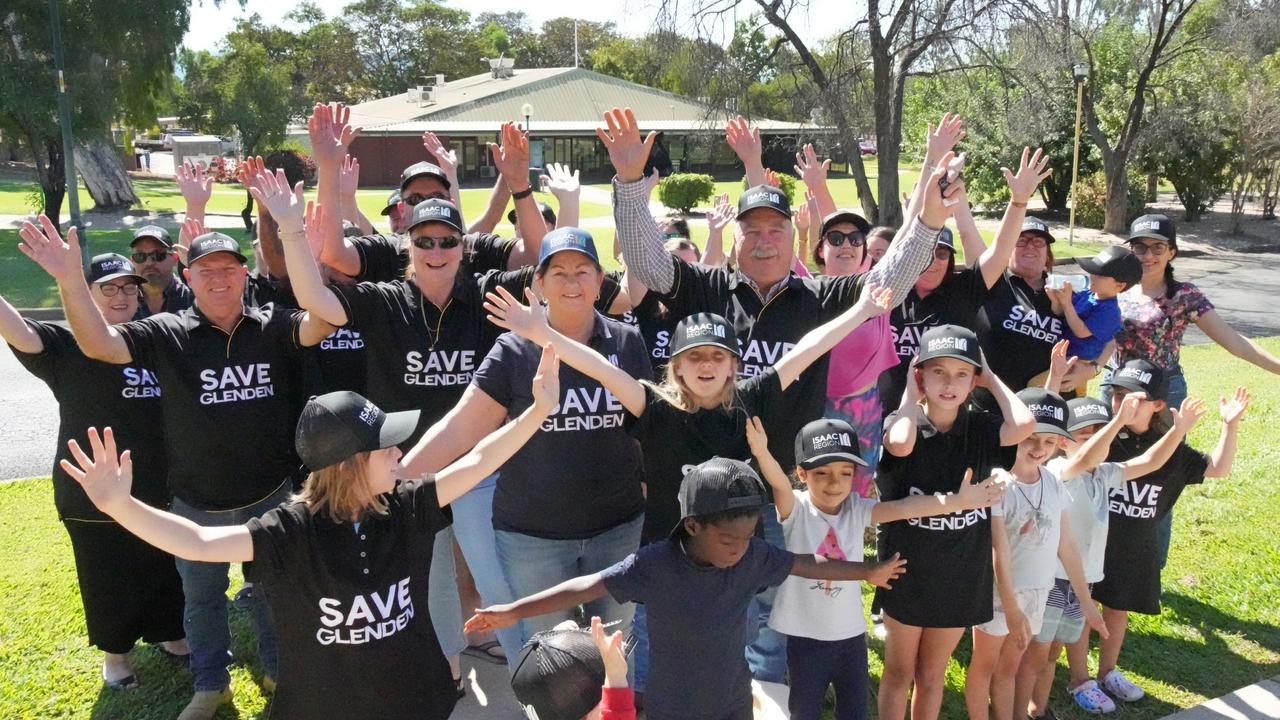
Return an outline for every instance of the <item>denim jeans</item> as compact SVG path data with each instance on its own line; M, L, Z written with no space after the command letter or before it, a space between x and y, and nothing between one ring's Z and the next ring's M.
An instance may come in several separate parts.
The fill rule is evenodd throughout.
M468 645L463 631L461 615L462 611L460 598L458 593L456 569L453 548L455 534L450 526L436 534L434 543L428 585L428 608L441 650L446 658L460 654Z
M649 640L647 630L647 617L645 605L637 602L634 607L631 635L631 653L628 678L629 684L636 693L645 693L649 662Z
M619 562L638 549L643 523L642 515L590 538L570 540L545 539L514 532L496 530L498 555L512 590L518 598L523 598L573 578L602 571ZM623 624L617 629L629 633L634 606L630 603L620 604L607 595L585 605L585 617L599 616L606 622L620 620ZM552 629L557 624L575 616L574 610L570 609L519 621L522 645L535 633Z
M785 682L786 664L786 637L767 626L777 591L777 587L769 587L756 595L749 606L746 628L746 658L753 677L761 681L781 683ZM785 536L774 507L770 504L761 511L764 539L772 545L786 549Z
M185 600L183 620L190 651L190 666L196 691L217 691L228 687L231 679L226 665L231 659L231 639L228 625L227 592L229 585L229 563L212 563L191 561L176 558L176 567L181 578ZM175 497L171 507L173 513L206 527L241 525L285 502L292 493L292 483L286 481L270 496L250 506L224 511L209 511L193 508ZM248 600L258 640L259 658L267 675L277 677L278 659L277 646L268 606L261 586L257 586Z
M492 520L492 505L498 475L494 474L450 504L454 520L452 528L460 548L472 575L483 604L487 606L512 602L516 599L508 583L498 556ZM495 635L509 661L508 668L514 670L514 660L518 657L522 644L518 625L495 631Z

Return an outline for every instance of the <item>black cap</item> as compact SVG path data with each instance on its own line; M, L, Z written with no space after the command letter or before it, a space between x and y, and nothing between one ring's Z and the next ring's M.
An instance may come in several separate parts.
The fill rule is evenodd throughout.
M948 227L944 226L940 231L937 240L937 245L951 250L954 255L955 252L954 235Z
M1047 224L1043 221L1037 218L1028 215L1024 220L1020 232L1029 232L1037 234L1045 238L1047 242L1051 244L1055 242L1055 239L1051 233Z
M133 265L127 257L114 253L105 253L94 256L90 262L87 278L90 283L104 283L122 277L127 277L135 279L140 283L145 282L144 278L137 274Z
M403 193L407 185L413 180L419 177L426 176L434 177L440 181L446 189L450 188L451 184L447 176L441 168L433 163L424 161L408 166L402 173L399 188L400 192Z
M1164 400L1167 393L1166 379L1164 370L1150 361L1143 359L1134 359L1126 362L1120 367L1114 370L1109 377L1102 384L1106 386L1111 386L1124 388L1134 392L1144 392L1149 400Z
M766 185L758 185L747 190L739 197L737 215L739 219L748 211L758 208L768 208L790 219L791 213L789 199L785 192L777 187Z
M824 235L829 230L831 226L837 223L850 223L856 226L861 233L869 233L872 227L870 223L861 215L849 209L838 209L823 218L820 231L820 235Z
M819 419L805 424L797 435L795 442L795 455L797 463L801 468L808 470L835 462L851 462L865 467L868 463L859 456L858 435L848 422L836 419Z
M600 266L599 256L595 247L593 238L589 232L575 227L563 227L554 230L544 236L541 244L537 268L543 268L552 256L558 253L568 251L574 251L584 254L594 261L596 265Z
M952 357L972 364L981 371L983 364L978 339L974 332L962 326L948 324L934 327L922 334L919 340L918 364L935 358Z
M702 463L695 467L684 476L679 491L679 501L682 520L672 529L671 538L684 536L684 519L736 509L763 508L772 502L768 492L756 472L744 461L716 457Z
M241 253L238 243L232 238L224 234L216 232L209 232L194 239L188 251L186 264L190 266L203 257L214 253L225 252L233 255L242 263L247 262L247 258Z
M411 217L404 232L408 232L417 226L429 222L438 222L449 226L461 233L465 233L461 215L457 207L451 201L433 198L422 201L413 207Z
M1129 240L1145 237L1164 241L1172 247L1176 247L1176 226L1170 218L1163 214L1147 214L1139 217L1130 224Z
M1017 396L1027 407L1036 420L1035 433L1052 433L1071 439L1072 437L1068 429L1070 413L1066 402L1057 394L1042 388L1027 388L1018 392Z
M312 397L303 409L297 425L295 440L296 451L307 467L313 471L336 464L359 453L390 447L405 441L413 434L418 422L420 410L412 410L387 414L361 395L346 390Z
M548 203L538 201L537 205L544 220L549 224L553 226L555 225L557 218L555 211ZM507 215L508 222L512 224L516 224L516 209L512 208Z
M722 316L710 313L697 313L684 318L676 326L670 348L672 358L692 348L703 346L719 347L737 356L741 355L738 345L736 332L733 326Z
M167 230L157 225L148 225L139 228L134 231L130 247L137 243L138 240L145 238L151 238L170 248L174 245Z
M1092 258L1084 258L1077 260L1080 267L1090 274L1112 278L1118 281L1131 285L1141 281L1142 273L1142 263L1130 249L1120 245L1114 245L1106 248Z
M1089 426L1106 424L1111 420L1112 415L1109 407L1099 399L1087 396L1074 398L1066 402L1070 415L1067 427L1068 431L1073 432Z
M389 215L402 200L402 198L399 190L393 190L388 197L386 204L380 214L384 216Z
M603 660L590 635L584 630L568 629L542 632L533 635L522 648L512 667L511 687L516 698L529 720L580 720L599 704L605 676Z

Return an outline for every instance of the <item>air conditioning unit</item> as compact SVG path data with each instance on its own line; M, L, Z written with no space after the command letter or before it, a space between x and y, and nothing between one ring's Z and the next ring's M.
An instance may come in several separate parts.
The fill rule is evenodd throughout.
M407 101L411 103L420 103L422 91L420 87L410 87L407 92Z
M427 87L422 90L421 95L421 105L432 104L436 102L436 87Z

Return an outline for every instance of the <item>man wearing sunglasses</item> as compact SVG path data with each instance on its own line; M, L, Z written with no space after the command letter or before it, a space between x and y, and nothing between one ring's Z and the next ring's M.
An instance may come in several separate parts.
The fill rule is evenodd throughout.
M142 296L135 319L140 319L161 312L178 312L193 306L195 298L189 287L178 279L174 271L179 260L168 231L156 225L147 225L135 231L131 245L131 259L137 271L146 281L142 286Z

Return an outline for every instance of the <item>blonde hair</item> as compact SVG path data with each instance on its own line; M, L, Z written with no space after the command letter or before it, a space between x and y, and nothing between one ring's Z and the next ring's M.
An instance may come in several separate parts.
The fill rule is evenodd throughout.
M384 501L370 491L366 471L370 452L361 452L335 464L311 472L300 491L294 495L294 500L305 502L314 515L326 515L335 521L342 522L361 517L367 513L386 514L387 507Z
M659 396L676 407L688 412L695 412L698 408L696 399L686 384L675 371L675 366L683 352L672 358L665 368L665 376L661 384L650 384ZM735 380L740 362L739 358L731 353L732 371L723 388L717 401L718 406L729 411L738 405Z

